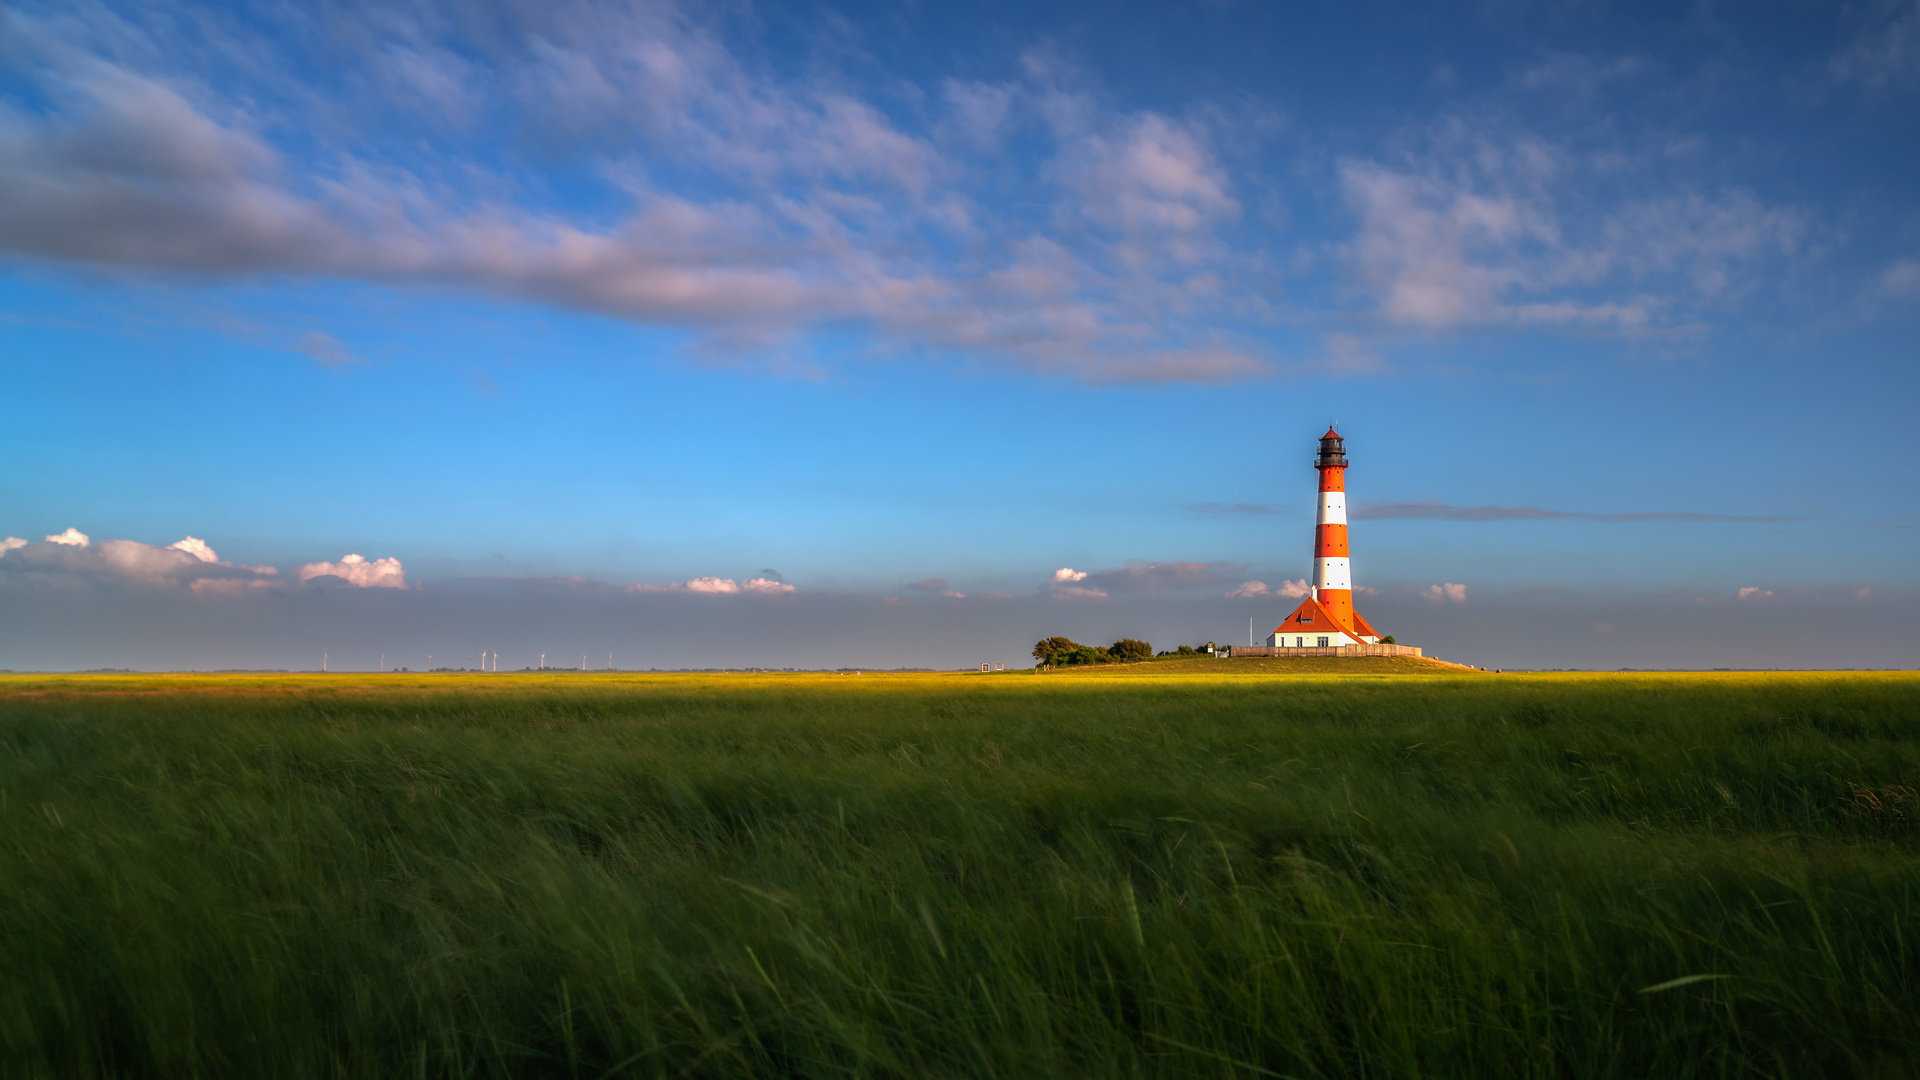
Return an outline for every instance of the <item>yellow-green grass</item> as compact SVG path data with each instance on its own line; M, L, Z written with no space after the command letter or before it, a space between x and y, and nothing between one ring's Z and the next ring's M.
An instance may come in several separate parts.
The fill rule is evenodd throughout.
M1042 674L0 676L0 1072L6 1075L1699 1076L1911 1075L1920 1056L1920 678L1910 674L1494 675L1402 661L1193 660Z

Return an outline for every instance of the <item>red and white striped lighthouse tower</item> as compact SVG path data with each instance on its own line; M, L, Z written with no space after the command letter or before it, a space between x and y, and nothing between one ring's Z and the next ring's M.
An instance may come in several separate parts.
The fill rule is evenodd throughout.
M1380 636L1354 608L1346 513L1344 475L1347 464L1343 438L1331 427L1320 440L1315 466L1319 473L1319 499L1316 518L1313 571L1311 592L1268 638L1267 645L1291 648L1323 648L1380 643Z
M1319 496L1315 532L1312 595L1342 627L1354 627L1354 615L1345 500L1344 474L1347 464L1343 438L1330 426L1326 434L1320 438L1315 466L1319 473Z

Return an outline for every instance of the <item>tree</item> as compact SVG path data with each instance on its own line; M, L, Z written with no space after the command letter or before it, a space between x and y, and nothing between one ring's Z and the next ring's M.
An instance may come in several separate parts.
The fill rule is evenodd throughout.
M1063 657L1086 647L1065 637L1055 636L1040 640L1034 647L1032 656L1044 666L1057 666L1064 662Z
M1124 637L1109 647L1108 651L1113 660L1120 662L1133 662L1151 659L1154 655L1150 644L1144 641Z
M1387 635L1380 640L1384 644L1393 645L1397 643L1393 635Z

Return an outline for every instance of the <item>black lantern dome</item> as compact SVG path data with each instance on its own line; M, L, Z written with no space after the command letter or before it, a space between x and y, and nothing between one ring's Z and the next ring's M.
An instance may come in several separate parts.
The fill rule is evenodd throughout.
M1328 431L1319 441L1319 449L1315 467L1322 469L1332 467L1346 468L1348 463L1344 450L1344 439L1330 427Z

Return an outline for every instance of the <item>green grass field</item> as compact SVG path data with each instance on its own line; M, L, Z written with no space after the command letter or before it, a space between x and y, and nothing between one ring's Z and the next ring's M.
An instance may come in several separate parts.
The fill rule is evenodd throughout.
M1493 676L1397 662L1205 661L1038 675L857 676L0 676L0 1074L190 1076L1541 1076L1913 1076L1920 1064L1920 677L1909 674Z

